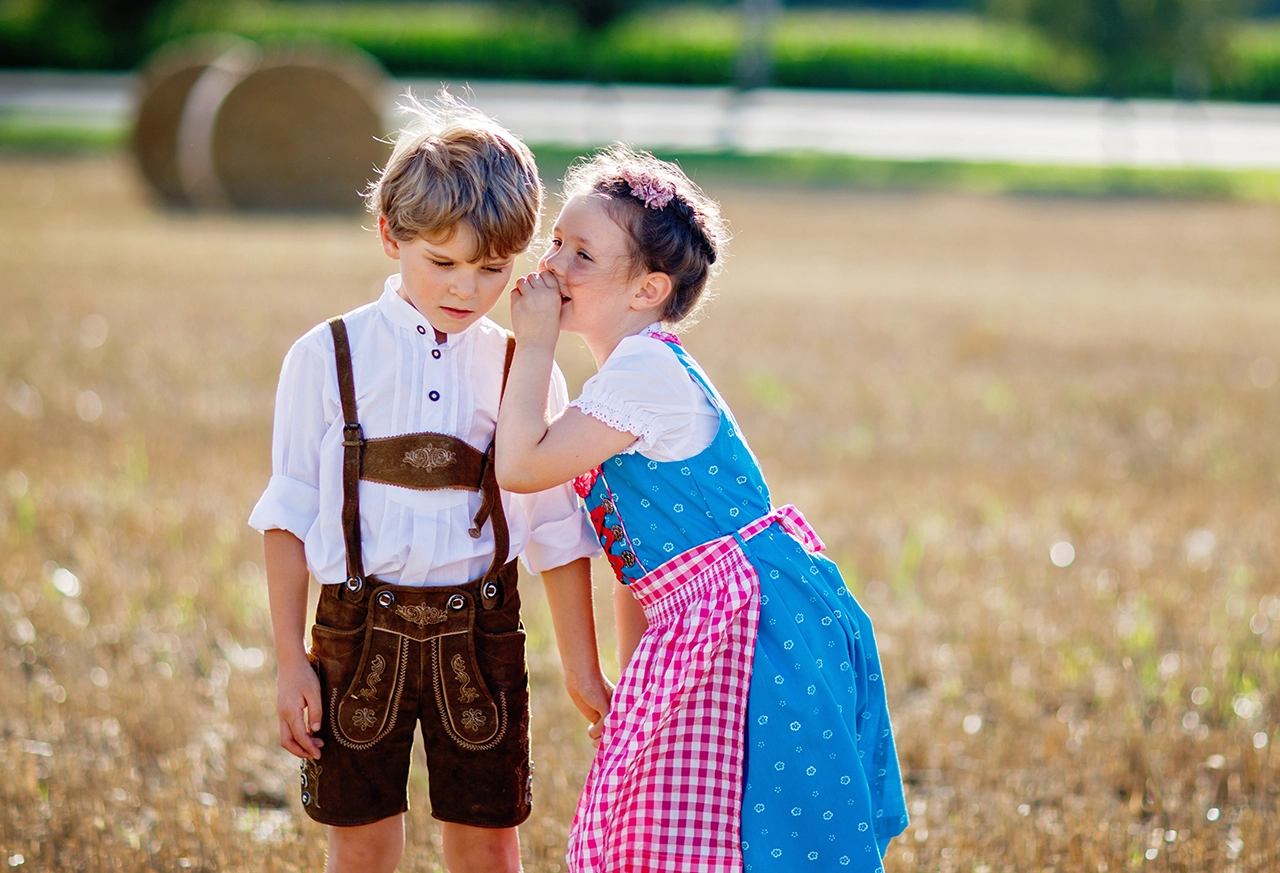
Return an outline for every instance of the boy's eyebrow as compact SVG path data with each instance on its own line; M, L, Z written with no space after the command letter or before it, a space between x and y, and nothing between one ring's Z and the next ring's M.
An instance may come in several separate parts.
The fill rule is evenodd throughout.
M435 259L453 261L460 260L470 264L492 265L503 264L514 261L516 255L498 256L485 255L475 259L457 258L436 248L434 244L424 239L423 242L429 254Z

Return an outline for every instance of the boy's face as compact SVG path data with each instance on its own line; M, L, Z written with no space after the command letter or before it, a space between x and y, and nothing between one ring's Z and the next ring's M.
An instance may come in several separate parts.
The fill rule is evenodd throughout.
M397 240L389 234L385 217L379 217L379 233L386 255L400 262L401 286L399 294L416 309L440 332L450 334L461 332L490 311L502 295L510 278L515 257L497 258L485 256L472 260L476 245L474 233L466 225L457 225L450 237L430 241L421 237L405 242Z

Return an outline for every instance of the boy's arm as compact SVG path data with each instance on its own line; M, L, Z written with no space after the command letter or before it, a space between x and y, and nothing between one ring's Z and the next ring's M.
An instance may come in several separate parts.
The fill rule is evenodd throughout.
M264 531L264 547L270 610L278 675L278 711L281 746L297 757L319 759L322 742L311 735L320 728L322 709L319 681L308 660L304 642L309 575L303 542L291 532L278 529Z
M598 724L610 710L612 686L603 675L599 661L592 600L592 587L589 558L579 558L562 566L544 571L542 576L551 613L559 652L565 675L566 688L574 703L593 725Z

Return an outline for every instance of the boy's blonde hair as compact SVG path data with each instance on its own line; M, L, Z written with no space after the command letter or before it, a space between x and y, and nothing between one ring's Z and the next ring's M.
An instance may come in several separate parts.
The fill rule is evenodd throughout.
M391 159L365 194L368 211L377 216L385 216L390 236L404 243L420 237L432 240L447 239L461 223L474 233L478 247L472 258L492 257L505 258L525 251L538 229L544 190L531 152L523 142L491 118L443 90L427 105L410 94L402 101L402 111L412 119L395 137Z

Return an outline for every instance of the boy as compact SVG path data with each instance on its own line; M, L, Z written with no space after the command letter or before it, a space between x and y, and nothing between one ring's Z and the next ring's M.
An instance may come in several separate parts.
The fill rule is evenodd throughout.
M588 559L599 547L569 486L526 497L498 492L491 444L514 341L484 315L494 306L537 228L543 190L530 151L499 124L442 93L438 110L412 103L421 125L400 134L389 162L366 196L384 249L399 265L379 300L307 332L285 356L277 397L271 481L249 520L264 536L270 605L278 668L278 707L282 745L302 760L302 802L309 816L328 826L329 873L393 871L402 857L405 791L415 724L420 722L428 760L432 815L443 822L444 862L453 873L520 870L517 825L529 815L528 694L514 556L523 552L531 570L543 574L570 694L584 715L597 724L609 707L609 686L601 674L595 641ZM323 584L309 655L303 642L309 574ZM550 391L553 413L568 401L562 377Z

